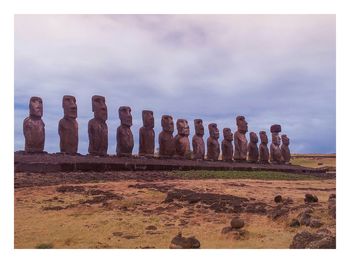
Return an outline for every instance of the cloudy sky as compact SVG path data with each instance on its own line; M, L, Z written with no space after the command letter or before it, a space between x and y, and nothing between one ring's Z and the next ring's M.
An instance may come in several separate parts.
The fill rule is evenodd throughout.
M58 122L64 114L61 105L63 95L75 95L78 106L79 138L79 153L87 153L88 145L87 124L93 115L91 108L91 95L105 95L108 109L109 145L108 153L114 154L116 147L116 130L119 125L118 106L128 105L132 108L133 120L132 129L135 141L134 153L138 152L138 129L142 126L141 111L147 109L154 110L156 138L161 129L160 120L162 114L171 114L175 119L184 118L190 122L191 137L194 131L193 122L194 118L203 118L208 136L207 124L217 122L222 137L222 129L226 127L236 130L235 119L236 115L245 115L250 131L269 130L270 124L282 124L282 133L289 135L291 142L291 151L297 153L336 153L336 77L335 73L336 45L335 15L15 15L15 151L24 149L22 126L23 120L28 114L28 103L31 96L39 96L43 98L46 135L45 151L59 152Z

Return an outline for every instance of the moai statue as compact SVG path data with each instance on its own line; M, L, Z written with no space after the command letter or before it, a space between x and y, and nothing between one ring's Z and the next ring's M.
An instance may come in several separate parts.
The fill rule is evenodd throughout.
M64 95L62 101L62 106L64 110L64 116L59 122L58 131L60 138L60 151L63 153L72 154L76 154L78 149L78 124L76 120L77 116L77 107L76 100L74 96Z
M269 162L269 150L267 144L268 146L268 139L267 135L265 131L260 131L259 134L260 138L260 142L261 142L259 146L259 162L262 163L268 164Z
M178 119L176 123L178 133L175 137L175 145L176 155L179 157L183 157L189 159L190 159L191 155L190 146L190 142L188 138L190 131L189 126L187 120L183 119Z
M92 110L94 113L94 118L89 121L88 124L89 146L88 152L92 155L102 156L107 155L108 143L108 128L106 122L108 117L107 108L105 101L105 97L97 95L92 96Z
M168 115L163 115L161 121L162 131L159 135L159 155L162 157L172 157L175 153L175 141L173 137L174 128L174 124L172 116Z
M207 140L207 159L210 160L217 161L220 154L220 146L218 141L219 137L219 131L216 123L210 123L208 126L209 132L209 136Z
M231 162L233 157L233 143L232 145L233 137L233 133L232 133L230 128L224 128L223 130L223 134L224 138L221 144L222 158L223 161L227 161Z
M45 125L42 120L43 110L43 105L41 97L30 97L29 108L30 112L29 117L25 118L23 122L23 131L25 139L25 152L30 153L42 153L44 149L45 139Z
M117 156L121 157L124 156L128 157L132 155L133 145L134 147L134 141L132 132L130 128L132 125L132 121L131 108L127 106L121 106L118 111L119 115L119 118L121 122L120 126L117 129L117 146L116 153L117 151Z
M270 161L273 163L281 163L282 161L281 149L280 148L281 139L279 135L279 132L281 132L281 126L276 124L275 124L271 126L270 130L272 134L272 142L270 146Z
M247 140L245 135L248 130L248 124L246 121L244 116L237 116L236 118L237 130L234 134L234 143L235 149L234 156L234 160L239 161L245 161L247 157Z
M248 145L248 161L250 162L254 162L254 163L258 161L259 156L259 152L257 144L258 142L258 137L256 133L254 132L250 132L250 141Z
M285 163L290 164L291 154L290 155L289 142L290 144L289 139L285 134L281 136L282 140L281 153L282 157L282 161Z
M195 119L194 122L195 130L195 134L192 139L193 155L193 159L198 160L204 160L205 152L205 146L203 138L204 134L204 130L203 121L200 119Z
M143 126L139 130L139 155L142 156L154 156L155 141L154 122L153 111L147 110L143 110L142 113Z

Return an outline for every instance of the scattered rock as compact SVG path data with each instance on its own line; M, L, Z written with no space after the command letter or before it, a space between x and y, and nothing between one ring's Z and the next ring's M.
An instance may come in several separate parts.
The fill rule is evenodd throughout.
M53 206L43 207L42 209L45 211L49 211L49 210L53 211L57 211L67 209L76 207L76 205L72 204L65 206Z
M119 237L123 235L123 233L121 232L113 232L112 235L115 236Z
M268 217L273 218L271 219L275 220L279 218L288 214L290 210L290 208L282 204L279 204L279 205L271 209L268 214Z
M285 205L292 204L295 202L289 197L288 197L282 201L284 202L282 203Z
M335 201L336 197L336 194L330 194L329 197L328 201L333 200L334 199Z
M57 192L64 193L71 192L80 193L85 192L85 188L81 186L67 185L62 185L64 186L57 187L56 190Z
M123 235L122 238L129 239L135 239L139 237L138 235Z
M159 231L153 231L149 230L151 231L146 231L146 234L151 235L163 234L165 232Z
M317 231L315 234L305 231L296 234L293 238L293 240L290 246L290 248L298 249L305 248L320 249L320 248L324 249L328 248L329 249L335 249L336 247L336 238L331 233L327 231L321 230L322 231Z
M250 213L252 213L264 215L267 213L267 208L266 210L267 205L266 203L260 202L254 202L252 203L244 204L245 206L245 212Z
M300 225L300 223L298 219L292 219L291 223L288 225L291 227L299 227Z
M234 229L230 226L226 227L224 227L221 232L222 234L226 234L232 231Z
M313 228L318 228L322 226L323 225L319 220L315 219L311 219L309 226Z
M229 227L224 227L220 233L226 236L226 238L231 238L237 240L243 239L246 238L248 232L246 230L242 229L238 229L228 226Z
M231 223L231 227L235 229L240 229L244 227L244 221L241 219L237 217L236 217L232 219L230 225Z
M308 212L308 211L304 211L302 212L298 215L298 219L301 225L304 225L309 226L311 221L311 213Z
M336 194L332 194L329 196L328 203L328 212L331 217L335 219L336 219Z
M147 230L157 230L157 227L153 225L150 225L145 228Z
M200 248L200 242L194 237L187 237L189 238L182 237L182 233L180 232L179 234L172 239L169 248L174 249L187 249Z
M277 195L276 197L275 195L274 201L277 203L281 203L282 201L283 200L281 195Z
M315 195L309 194L305 194L304 202L307 203L313 203L318 202L318 197Z
M202 204L207 205L209 209L216 211L214 212L231 213L236 213L245 211L242 205L248 203L249 199L232 195L217 194L204 192L196 192L191 190L185 189L174 189L168 192L165 200L164 201L165 203L169 203L173 202L177 200L181 202L188 202L188 204L193 204L201 202ZM266 206L266 204L262 203L263 204Z

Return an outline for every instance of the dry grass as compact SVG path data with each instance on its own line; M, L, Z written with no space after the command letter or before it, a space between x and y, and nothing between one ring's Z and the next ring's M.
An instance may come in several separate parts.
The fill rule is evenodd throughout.
M168 206L163 201L167 194L151 189L139 189L128 186L141 183L130 180L79 185L89 189L96 189L113 192L125 198L121 200L110 200L106 203L87 205L78 203L90 197L80 193L58 193L55 186L24 188L15 190L15 248L36 248L48 244L54 248L136 248L145 247L168 248L171 240L178 232L182 230L184 236L194 235L200 240L202 248L288 248L292 238L298 230L288 227L288 223L299 211L294 212L286 218L273 221L265 215L242 213L241 216L246 222L247 237L241 240L235 240L231 237L221 234L222 228L229 225L232 215L223 213L216 213L211 210L204 211L194 205L186 204L183 208L176 210L156 210ZM303 198L306 191L318 195L320 207L316 213L328 228L335 230L335 221L327 215L327 201L330 193L335 193L335 180L304 180L294 181L238 179L207 179L205 180L174 180L151 182L160 185L170 185L182 189L191 189L195 191L228 194L252 198L274 206L273 197L277 194L287 197L291 197L296 205L303 204ZM44 207L73 205L73 207L60 210L43 210ZM151 225L158 228L151 233L145 228ZM187 225L181 227L182 220L188 221ZM192 208L194 214L185 214Z
M291 163L295 165L299 165L312 168L332 167L336 168L336 158L332 158L321 156L317 157L313 156L315 157L311 157L293 158L291 159Z

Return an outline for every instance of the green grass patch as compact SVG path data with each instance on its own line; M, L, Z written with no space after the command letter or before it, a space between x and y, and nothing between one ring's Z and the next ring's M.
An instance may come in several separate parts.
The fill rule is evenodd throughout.
M43 243L39 244L34 248L39 249L51 249L53 248L53 244L51 243Z
M176 176L191 179L247 179L268 180L319 180L319 178L311 175L290 173L269 171L218 171L196 170L191 170L187 171L172 171L171 173Z

